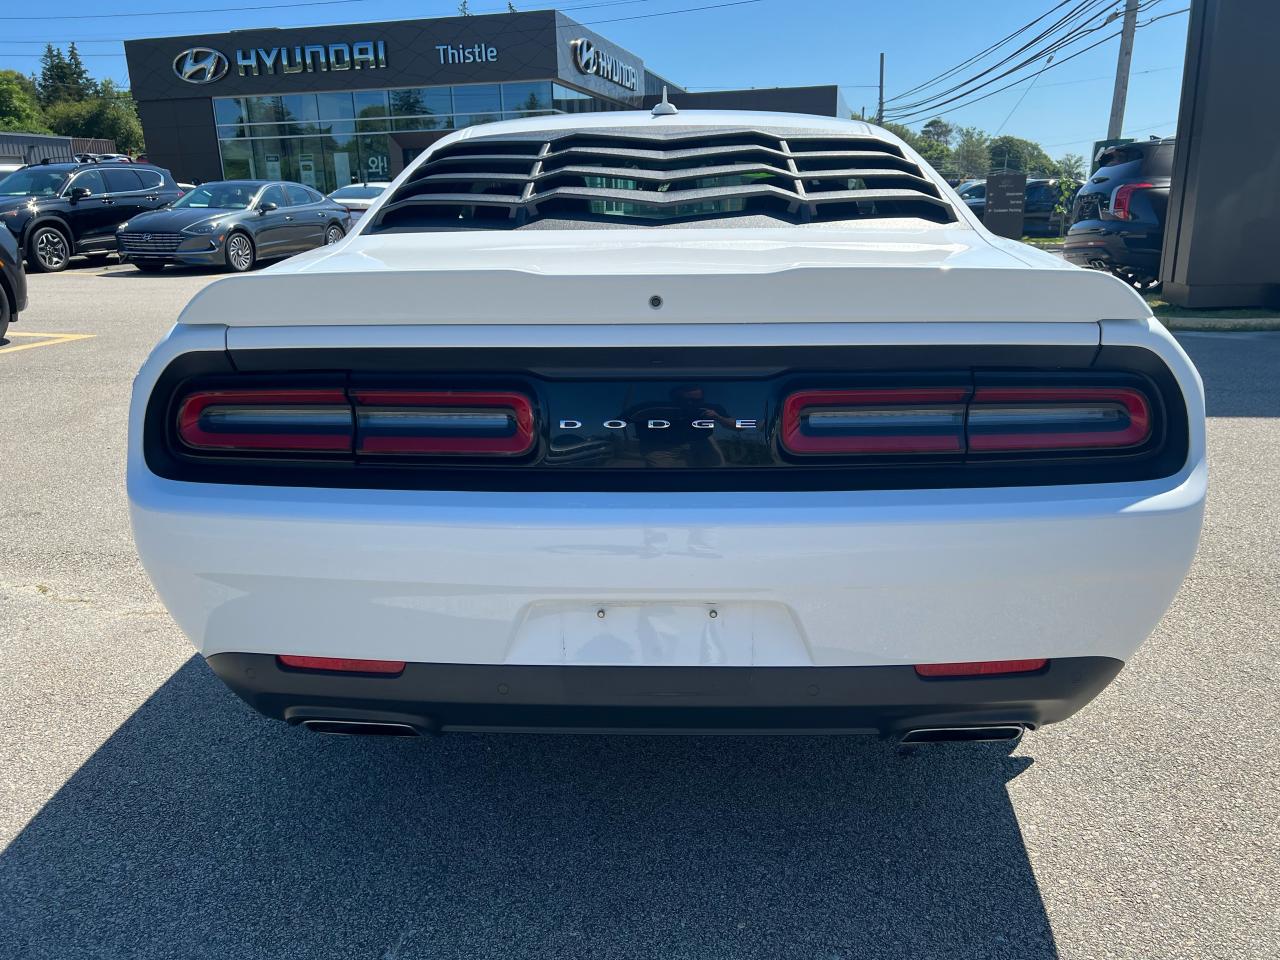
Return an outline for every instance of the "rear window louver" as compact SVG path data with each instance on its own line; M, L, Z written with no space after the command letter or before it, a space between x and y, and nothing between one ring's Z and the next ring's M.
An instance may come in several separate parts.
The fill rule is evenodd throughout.
M446 147L429 157L391 196L365 232L491 228L506 229L565 221L613 226L657 225L758 217L797 224L905 217L945 223L957 220L953 208L923 171L893 143L866 136L806 135L788 131L714 130L700 132L640 131L629 128L619 132L472 138Z

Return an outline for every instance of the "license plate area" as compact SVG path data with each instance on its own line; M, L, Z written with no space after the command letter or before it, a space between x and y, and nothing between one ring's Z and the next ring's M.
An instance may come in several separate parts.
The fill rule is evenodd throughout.
M747 601L719 602L602 600L598 601L550 601L531 604L517 625L506 661L513 664L696 666L810 665L812 661L797 621L785 605Z

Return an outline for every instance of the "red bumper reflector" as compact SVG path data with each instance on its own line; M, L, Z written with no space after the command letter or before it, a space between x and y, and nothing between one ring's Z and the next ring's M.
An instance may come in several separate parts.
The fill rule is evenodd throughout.
M1007 660L972 662L963 662L928 664L916 664L914 668L917 674L922 677L953 677L986 676L1033 672L1044 668L1049 663L1047 658L1035 659Z
M347 672L383 674L400 674L406 666L406 661L398 661L346 658L336 658L290 655L278 655L277 660L283 666L299 669L322 671Z

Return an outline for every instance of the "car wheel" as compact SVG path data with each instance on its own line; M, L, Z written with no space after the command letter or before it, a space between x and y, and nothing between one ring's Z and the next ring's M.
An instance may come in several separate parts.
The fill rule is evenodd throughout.
M140 261L136 261L132 264L140 271L146 273L158 273L164 270L166 264L162 263Z
M32 235L29 242L28 263L35 272L58 272L66 268L71 256L70 243L65 233L57 227L48 226L38 228Z
M251 269L255 260L255 251L251 240L246 234L239 232L233 232L226 240L225 254L227 266L234 272L245 272Z
M331 224L326 231L325 236L325 244L330 245L335 244L343 238L344 234L342 227L336 224Z

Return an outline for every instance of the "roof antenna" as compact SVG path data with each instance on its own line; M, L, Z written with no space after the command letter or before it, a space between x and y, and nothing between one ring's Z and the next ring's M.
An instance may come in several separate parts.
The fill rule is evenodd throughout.
M664 85L662 89L662 100L653 106L651 113L652 117L669 116L678 114L678 110L675 105L671 104L668 99L668 88Z

